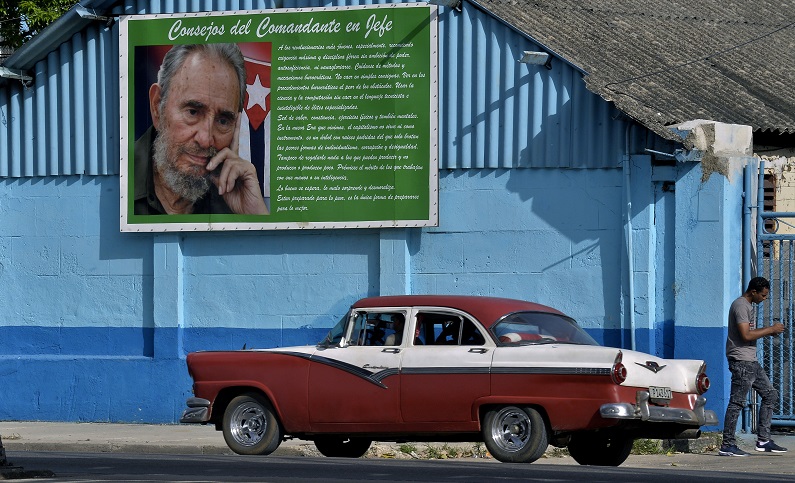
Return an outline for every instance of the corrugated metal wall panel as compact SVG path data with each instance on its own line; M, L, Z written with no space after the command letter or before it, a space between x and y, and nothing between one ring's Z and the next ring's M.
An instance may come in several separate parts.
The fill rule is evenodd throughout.
M623 148L624 123L613 120L620 115L614 107L586 90L581 73L565 63L553 59L552 70L516 62L524 50L542 50L530 41L491 16L468 5L460 13L443 7L440 11L440 167L444 169L481 168L547 167L594 168L619 166ZM95 24L78 33L36 65L34 85L26 88L12 82L0 90L2 125L0 129L0 177L20 177L82 174L115 175L119 171L118 28ZM200 11L337 6L395 3L388 0L336 1L314 0L134 0L116 9L116 13L143 14Z
M119 169L118 116L118 55L116 27L108 29L96 24L77 34L35 65L33 84L26 87L18 83L10 83L0 91L4 118L2 137L3 147L0 151L0 177L24 177L84 174L98 175L117 174Z
M83 69L88 58L85 52L83 37L82 33L77 33L72 39L73 49L72 60L66 60L73 63L71 72L73 81L72 92L74 103L74 123L75 129L72 144L73 153L72 164L62 167L67 170L69 166L74 166L76 172L80 173L85 171L86 145L83 141L85 138L86 126L86 114L85 105L83 102L86 92L84 81ZM89 172L86 174L97 174Z
M9 159L10 143L8 125L9 127L9 113L7 109L9 107L9 89L4 89L0 88L0 177L8 177L8 163L3 162L4 159Z

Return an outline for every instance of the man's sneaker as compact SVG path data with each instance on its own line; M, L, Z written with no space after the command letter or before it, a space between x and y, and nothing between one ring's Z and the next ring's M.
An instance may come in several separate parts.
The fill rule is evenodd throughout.
M764 452L783 453L787 452L787 448L782 447L777 445L771 440L764 442L757 441L755 449L760 452Z
M721 456L733 456L744 457L750 454L739 448L735 445L723 445L720 447L719 454Z

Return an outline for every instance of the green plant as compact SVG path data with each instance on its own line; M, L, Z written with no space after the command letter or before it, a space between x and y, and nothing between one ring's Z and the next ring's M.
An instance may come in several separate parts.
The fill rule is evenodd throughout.
M545 453L545 457L556 458L560 458L570 456L569 452L567 448L561 448L553 447Z
M0 46L6 46L14 49L18 48L24 43L57 19L78 2L74 0L0 0Z
M634 441L632 451L631 453L637 455L642 455L665 454L666 452L663 448L660 440L652 439L638 439Z
M441 449L443 457L452 458L456 458L460 456L460 453L458 448L452 447L447 444L444 444Z
M429 459L441 459L443 458L441 449L432 445L428 444L427 446L426 444L426 457Z
M487 452L483 443L479 442L478 442L473 445L472 452L472 456L478 458L484 458L487 456Z
M414 452L416 455L417 447L410 443L404 443L399 446L399 448L400 452L406 454L410 455Z

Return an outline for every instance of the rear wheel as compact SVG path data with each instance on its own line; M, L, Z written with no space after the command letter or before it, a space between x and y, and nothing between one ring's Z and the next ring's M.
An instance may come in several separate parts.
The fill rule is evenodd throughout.
M526 407L507 406L488 411L484 417L482 429L485 444L490 453L498 460L504 462L511 462L530 463L541 457L545 452L549 442L543 417L534 409Z
M270 403L263 397L257 394L249 393L234 398L229 404L224 414L223 421L223 435L228 446L236 453L244 455L267 455L276 450L281 443L283 432Z
M616 433L582 433L572 435L571 440L568 445L568 450L573 459L582 465L609 466L619 466L627 459L632 449L634 440L633 438L620 435Z
M362 456L367 452L371 445L371 440L363 438L348 438L340 436L323 436L315 438L314 443L320 453L327 457L335 457L358 458Z

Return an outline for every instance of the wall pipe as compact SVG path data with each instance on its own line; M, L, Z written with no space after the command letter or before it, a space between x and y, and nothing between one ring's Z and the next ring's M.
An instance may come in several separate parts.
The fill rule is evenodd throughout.
M751 232L753 197L751 192L752 188L752 181L753 173L751 163L745 165L744 174L743 211L743 219L742 238L743 242L742 261L742 288L747 287L751 277L751 256L752 252L751 245L754 241L751 238Z
M636 331L635 322L634 283L634 272L632 223L631 219L632 215L631 190L630 137L632 124L628 122L625 135L625 153L623 159L622 167L625 181L625 190L626 202L624 207L626 219L625 227L626 229L626 248L628 272L628 299L627 311L629 319L630 337L630 349L636 350L635 331Z
M756 219L757 235L757 239L761 240L764 236L764 176L765 162L760 160L759 167L757 193L757 215ZM748 397L748 403L743 411L743 416L742 427L743 431L748 433L756 431L756 422L758 419L758 409L756 392L752 390ZM757 248L757 272L762 271L764 251L758 243ZM761 323L764 301L757 309L757 317L756 324ZM762 275L760 272L756 275ZM746 289L745 285L742 290Z

